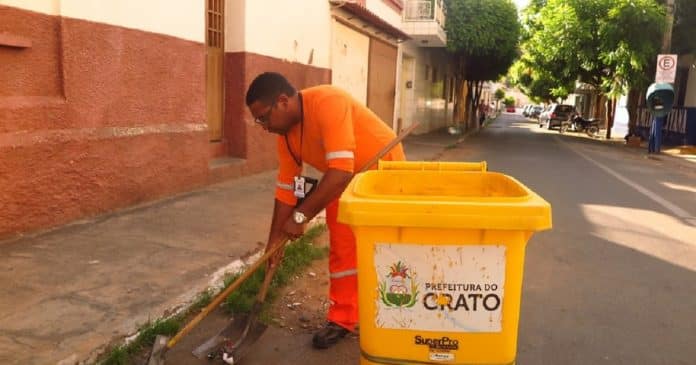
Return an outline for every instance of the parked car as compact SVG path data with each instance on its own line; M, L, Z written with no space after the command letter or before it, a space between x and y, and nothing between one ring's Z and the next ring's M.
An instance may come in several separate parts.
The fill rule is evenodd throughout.
M514 113L516 112L516 108L513 106L510 106L506 107L506 112L510 113Z
M539 119L539 127L543 127L545 126L549 129L556 127L560 127L562 122L570 119L571 115L578 114L574 106L565 104L551 104L548 109L540 114Z
M522 115L525 117L529 117L531 111L534 106L535 105L529 104L528 104L524 106L522 110Z
M528 114L528 117L533 118L539 118L539 116L544 109L544 107L540 105L534 105L530 110Z

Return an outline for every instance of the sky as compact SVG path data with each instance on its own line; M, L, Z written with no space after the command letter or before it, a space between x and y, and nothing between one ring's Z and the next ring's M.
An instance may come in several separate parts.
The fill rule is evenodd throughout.
M519 12L521 10L528 5L529 1L530 0L513 0L513 1L516 5L518 9Z

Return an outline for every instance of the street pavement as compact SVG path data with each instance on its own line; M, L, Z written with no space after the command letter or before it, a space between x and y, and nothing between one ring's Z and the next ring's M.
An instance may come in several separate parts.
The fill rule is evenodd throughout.
M503 172L516 178L550 202L553 212L553 229L533 235L527 247L518 347L518 364L695 364L696 350L696 264L696 165L670 156L659 156L657 160L646 158L644 150L618 146L572 134L565 135L539 128L537 124L516 115L503 114L496 122L481 133L468 139L457 148L446 151L440 158L448 161L487 160L490 170Z
M478 134L452 137L443 131L408 138L404 146L410 160L487 161L490 170L512 175L552 204L554 229L533 235L527 247L518 347L518 364L694 364L696 353L696 235L696 164L670 156L646 158L644 151L574 135L545 130L518 115L504 114ZM133 333L138 324L186 306L197 292L218 281L225 270L237 270L242 262L249 262L263 245L271 212L275 171L230 181L46 232L0 242L0 364L72 364L82 360L93 361L105 345ZM355 364L358 339L350 338L333 351L314 351L309 346L311 335L294 335L272 327L260 341L256 356L245 359L246 364Z

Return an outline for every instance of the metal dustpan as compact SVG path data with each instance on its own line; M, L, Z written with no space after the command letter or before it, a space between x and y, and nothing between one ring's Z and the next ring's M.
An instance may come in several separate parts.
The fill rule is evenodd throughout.
M263 323L254 319L245 336L243 334L247 324L251 319L248 314L235 315L231 323L224 328L216 335L212 337L193 351L193 355L200 359L206 358L211 359L217 358L218 356L222 358L226 354L231 355L234 359L238 359L244 356L251 347L250 345L260 338L268 326ZM245 337L247 339L235 348L233 343Z
M267 329L266 325L258 321L258 316L260 312L275 271L280 263L268 268L264 281L253 307L248 316L235 317L232 322L221 331L194 350L193 355L199 358L215 358L219 353L227 364L233 364L237 362L247 353L253 344L263 333ZM420 123L416 122L403 131L380 151L357 172L360 173L365 171L375 164L417 127ZM282 243L268 251L259 261L265 261L289 241L286 237Z
M279 263L274 266L268 266L264 280L253 306L249 314L235 316L231 323L224 328L217 334L199 346L191 353L199 359L206 358L215 358L219 354L226 363L231 364L238 361L246 354L253 343L265 332L267 325L259 321L258 317L262 309L265 298L276 270L279 265ZM286 239L280 246L284 246L287 241ZM222 343L222 349L219 348Z
M212 311L217 307L264 263L287 244L287 239L285 241L269 250L260 258L255 262L238 278L224 290L217 295L203 310L172 338L160 335L157 336L151 352L146 362L147 365L163 365L166 353L182 338L187 334L202 320ZM252 335L256 336L259 330L256 326L247 328L247 323L254 323L257 321L241 321L244 325L240 333L242 335L246 329L246 336ZM217 335L223 335L238 325L230 326ZM267 288L262 287L263 297L259 296L256 300L261 299L262 302L265 297L265 292ZM273 270L269 270L270 275L266 275L270 284L270 277ZM255 305L250 315L254 314ZM266 279L263 284L266 286ZM262 329L259 333L263 333ZM218 344L222 343L223 339Z

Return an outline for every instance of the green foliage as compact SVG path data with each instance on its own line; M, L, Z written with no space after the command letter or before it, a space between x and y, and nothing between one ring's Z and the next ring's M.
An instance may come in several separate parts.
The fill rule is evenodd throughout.
M520 26L515 5L509 0L446 0L447 18L446 28L448 40L447 49L459 58L464 68L459 70L461 79L473 81L495 80L504 74L517 56L517 48L520 32Z
M505 96L504 103L507 108L508 107L514 107L515 105L515 101L514 97L510 96L506 97Z
M495 91L494 96L495 99L498 100L504 99L505 95L505 91L502 89L500 88Z
M183 323L183 316L175 316L167 319L159 319L153 322L149 322L140 327L138 336L131 342L127 344L115 347L111 351L106 358L98 363L102 365L124 365L132 363L131 358L138 353L152 346L157 335L171 336L175 335Z
M322 226L315 226L308 230L303 237L294 242L287 245L285 251L281 265L276 272L268 292L268 298L265 309L274 299L278 288L286 284L301 270L314 260L326 256L327 252L326 248L321 248L312 244L312 241L318 237L326 228L323 224ZM261 268L250 277L234 292L223 302L223 307L231 313L245 313L249 312L256 298L256 294L259 290L263 281L265 273L265 268ZM232 283L241 274L236 274L226 278L225 283L225 287Z
M696 28L696 1L692 0L676 0L673 26L672 31L671 53L679 54L679 55L696 53L696 37L693 35ZM660 0L660 4L664 4L665 0Z
M603 93L613 96L627 92L630 87L643 85L647 82L646 69L658 51L664 22L664 10L653 0L549 0L544 2L535 2L523 12L524 31L522 48L524 54L518 67L513 68L513 77L518 85L533 98L541 99L561 97L573 91L575 79L596 87Z
M612 5L607 14L604 21L600 24L599 33L602 40L601 51L598 56L600 60L610 72L606 72L602 77L601 87L608 95L615 96L627 93L631 86L642 88L646 86L649 82L646 71L647 66L654 60L659 50L664 26L664 9L651 0L614 0Z
M186 312L166 319L160 319L142 325L136 338L128 344L114 347L103 360L99 361L99 365L124 365L133 363L133 358L141 352L151 348L157 335L174 336L185 322L187 316L197 313L211 301L215 293L210 290L206 290L200 294ZM301 238L287 246L281 265L278 269L268 293L268 304L274 298L278 288L286 284L292 277L315 259L322 258L327 255L327 249L314 246L311 242L326 230L326 225L316 225L308 230ZM264 270L260 269L244 282L224 303L225 308L237 312L249 312L264 276ZM225 279L225 289L241 274L236 274ZM260 320L269 321L263 312Z

